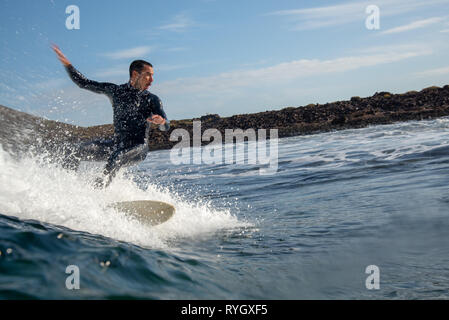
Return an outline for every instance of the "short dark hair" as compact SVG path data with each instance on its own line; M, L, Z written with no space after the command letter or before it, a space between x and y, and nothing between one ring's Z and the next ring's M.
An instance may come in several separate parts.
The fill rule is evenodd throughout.
M132 72L135 71L136 71L139 73L141 72L145 65L147 65L151 67L153 67L154 66L150 63L146 61L142 60L135 60L130 64L129 71L130 77L132 76Z

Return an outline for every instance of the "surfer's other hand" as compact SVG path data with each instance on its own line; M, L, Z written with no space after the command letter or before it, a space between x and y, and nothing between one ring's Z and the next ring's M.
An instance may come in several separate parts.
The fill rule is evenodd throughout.
M165 119L159 115L153 115L152 117L147 119L148 122L153 123L158 125L162 125L165 124Z
M57 55L58 58L65 67L70 66L71 64L70 62L65 56L62 52L57 45L53 44L52 43L52 48Z

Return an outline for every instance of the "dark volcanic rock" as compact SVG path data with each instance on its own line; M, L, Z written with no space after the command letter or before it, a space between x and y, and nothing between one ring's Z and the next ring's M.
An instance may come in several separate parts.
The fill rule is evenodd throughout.
M172 148L179 141L170 141L170 134L176 129L184 129L188 131L193 139L193 120L201 120L201 132L210 128L218 129L224 138L226 129L278 129L278 137L285 137L352 128L360 128L370 125L387 124L402 121L430 119L449 115L449 85L442 87L432 87L424 89L419 92L413 91L402 94L392 94L388 92L379 92L368 98L353 97L348 101L331 102L323 105L317 104L312 104L302 107L290 107L277 111L269 111L251 114L236 115L223 118L215 114L208 115L195 119L171 120L171 128L167 133L154 129L150 135L150 150ZM16 152L23 152L33 150L38 153L44 148L52 153L67 154L80 143L97 139L110 139L113 134L113 125L106 125L87 127L81 127L44 119L0 106L0 142L5 150ZM97 155L96 160L101 160L106 158L110 150L105 149Z

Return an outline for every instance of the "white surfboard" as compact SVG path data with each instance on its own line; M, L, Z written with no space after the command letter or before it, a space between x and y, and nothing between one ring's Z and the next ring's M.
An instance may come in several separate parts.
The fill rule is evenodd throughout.
M135 201L129 201L117 202L109 205L118 211L126 213L131 215L137 219L141 222L145 224L153 225L157 225L167 221L174 215L175 209L172 205L164 202L148 200L139 200Z

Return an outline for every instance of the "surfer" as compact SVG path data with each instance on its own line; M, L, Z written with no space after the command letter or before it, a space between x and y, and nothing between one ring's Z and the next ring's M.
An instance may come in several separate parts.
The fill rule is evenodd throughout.
M162 102L158 97L147 90L153 82L154 72L152 64L143 60L136 60L131 63L129 69L130 78L128 82L120 85L104 82L98 82L87 79L76 69L57 46L53 45L52 47L58 58L64 66L73 82L81 88L94 92L107 95L112 104L113 114L114 134L112 144L112 151L103 170L103 176L96 179L95 188L107 187L116 173L121 167L137 163L144 160L148 152L148 138L151 123L158 125L161 131L167 131L169 127L169 121L163 109ZM85 145L86 149L90 147Z

